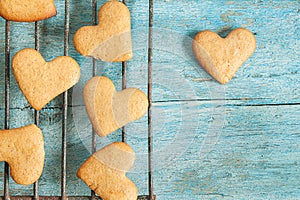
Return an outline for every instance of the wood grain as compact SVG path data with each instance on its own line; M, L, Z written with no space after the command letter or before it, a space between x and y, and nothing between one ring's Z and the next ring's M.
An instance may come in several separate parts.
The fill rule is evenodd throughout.
M154 108L153 112L154 156L154 189L158 199L300 199L300 193L300 137L300 73L299 68L300 36L300 2L292 0L276 1L237 0L229 1L196 0L166 1L154 1L154 35L153 92ZM89 188L75 176L77 169L90 154L91 128L83 107L82 90L84 84L92 75L92 60L79 55L72 46L73 35L79 27L92 24L92 13L90 1L71 0L71 39L69 54L77 60L81 67L81 79L70 94L71 99L68 118L67 195L90 195ZM257 41L257 51L239 70L233 79L225 86L221 86L203 71L194 58L191 49L191 40L198 31L207 29L215 31L224 37L232 28L245 27L255 33ZM60 195L61 129L61 111L62 97L57 97L41 111L41 128L44 132L46 157L44 173L39 183L40 195ZM128 62L127 78L128 87L137 87L147 92L147 61L148 1L144 0L136 1L128 0L127 4L131 12L134 58ZM137 154L136 166L128 175L136 183L141 195L147 193L147 120L146 116L127 127L128 141ZM64 1L55 1L59 15L55 17L41 22L41 53L48 60L63 55ZM12 76L11 93L11 127L18 127L34 122L33 111L20 91ZM34 47L34 23L11 23L11 56L24 47ZM5 21L0 18L0 116L4 116L4 44ZM121 64L98 62L97 74L108 76L115 84L117 89L121 90ZM11 179L10 190L12 195L32 195L32 187L17 186ZM113 141L121 141L121 130L104 139L97 138L97 149ZM2 163L0 169L0 196L3 189ZM0 119L0 127L3 127L4 117ZM98 6L103 4L105 0L100 0Z

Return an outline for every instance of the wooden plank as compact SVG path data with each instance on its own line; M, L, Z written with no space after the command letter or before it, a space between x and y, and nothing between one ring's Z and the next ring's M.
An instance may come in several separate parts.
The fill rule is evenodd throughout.
M169 102L164 103L155 103L154 108L154 170L155 192L160 200L167 197L175 199L185 196L191 198L227 196L232 198L263 197L267 198L278 197L300 197L300 192L298 187L300 178L299 167L300 146L299 133L300 128L299 121L300 107L296 105L276 106L229 106L221 107L219 103L213 104L209 102ZM58 109L46 110L41 113L41 126L44 132L45 142L53 145L46 145L46 157L45 170L40 181L40 189L41 195L54 195L59 193L59 185L60 175L58 166L60 162L60 138L58 133L61 121L59 116L62 112ZM89 156L89 152L85 145L83 136L76 132L76 124L71 123L68 141L68 195L89 195L89 189L75 175L80 164ZM133 147L137 154L136 166L128 175L136 183L142 195L148 190L145 184L146 174L146 168L143 168L147 161L144 157L147 151L144 144L146 140L145 131L146 117L128 126L128 143ZM11 190L13 195L31 195L30 187L18 186L11 181ZM211 134L210 130L215 131L221 131L216 135L218 140L209 140L217 143L212 143L212 150L209 154L201 155L209 143L203 143ZM12 120L17 123L24 110L13 111ZM221 123L226 116L223 129L214 125L214 121ZM103 141L115 140L116 135L120 136L120 131ZM22 117L22 121L30 123L28 119ZM99 146L104 145L102 140L98 140ZM212 109L222 109L217 112Z
M162 199L209 199L213 198L220 199L297 199L300 197L299 182L300 178L299 163L300 150L299 135L300 126L299 122L300 106L230 106L226 107L226 120L218 141L211 152L204 159L199 153L203 143L199 132L194 132L194 138L184 153L163 169L155 171L156 194ZM199 117L194 118L192 114L191 120L199 121L199 128L204 131L209 122L201 117L202 113L202 109L197 107L200 103L190 103L190 107L193 113L198 113ZM165 138L164 133L155 133L155 137L160 138L155 143L170 143L172 137L167 141L162 140ZM179 134L184 134L188 133L189 129L184 132Z
M249 1L244 0L240 1L161 1L155 2L155 20L154 24L156 28L162 28L183 34L192 37L199 31L209 29L217 32L224 36L233 28L244 27L249 29L256 34L257 42L257 49L254 55L244 65L237 73L233 80L225 86L225 95L227 99L240 99L244 98L255 99L264 103L280 103L299 102L299 58L298 53L300 50L299 36L300 32L299 25L299 1ZM175 72L177 69L181 74L183 79L190 83L191 87L196 91L196 97L200 99L207 98L207 91L203 82L207 76L202 74L197 71L198 65L184 63L182 59L158 52L154 58L158 62L173 66ZM184 47L186 55L192 55L190 41L185 38L174 39L168 42L167 39L171 37L165 35L166 41L162 40L156 40L154 47L166 47L169 53L178 47L177 43ZM175 88L180 94L184 93L184 88L182 91L179 84ZM164 96L160 96L159 99L164 101ZM173 79L169 72L169 81ZM160 67L157 72L164 69ZM164 77L167 73L161 73Z
M294 103L299 101L299 61L297 52L299 51L299 41L297 37L300 29L293 25L299 23L299 16L297 12L297 2L291 1L272 2L269 9L270 2L265 2L254 4L248 1L214 2L209 1L200 3L196 1L165 2L160 1L155 3L155 23L154 58L154 101L167 101L171 99L183 100L192 99L215 99L210 95L210 88L216 85L225 93L218 95L231 99L240 99L255 100L262 103ZM245 27L256 33L257 41L257 50L253 57L239 70L234 79L224 87L215 83L202 69L194 59L191 50L191 39L198 30L210 29L222 33L227 33L226 28L241 27ZM134 2L129 2L129 6L132 12L132 16L135 56L129 63L128 72L128 85L138 87L146 91L145 79L147 66L146 54L147 38L147 1ZM58 5L58 16L42 22L41 51L45 58L49 60L62 54L63 24L63 17L62 1ZM33 39L34 27L33 23L28 24L12 23L12 57L16 51L25 47L33 47ZM74 1L71 7L71 35L81 26L90 24L91 14L89 9L90 5L82 2ZM121 74L120 65L115 64L99 62L98 74L103 74L110 77L116 84L117 88L121 88ZM89 79L91 71L91 59L80 56L71 45L70 54L80 63L82 70L82 83ZM12 107L28 107L27 103L13 79L12 88L14 101L12 103ZM58 98L51 102L48 106L59 106L62 99ZM3 19L0 24L1 36L3 41L4 25ZM170 11L175 14L172 21ZM75 12L79 7L83 12ZM0 105L4 105L1 97ZM3 65L3 59L1 59L0 64ZM3 42L0 47L4 48ZM1 88L0 93L4 93Z

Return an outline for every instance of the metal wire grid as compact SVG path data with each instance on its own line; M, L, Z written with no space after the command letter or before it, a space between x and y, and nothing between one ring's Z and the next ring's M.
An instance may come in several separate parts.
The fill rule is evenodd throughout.
M39 34L40 30L40 24L37 20L37 22L35 22L35 48L38 52L40 48ZM37 180L34 184L34 198L35 200L39 199L38 190L38 182ZM39 125L39 111L35 110L34 113L35 123L38 127Z
M63 93L62 114L62 159L61 172L62 176L61 181L61 196L39 196L38 181L33 184L33 196L10 196L9 191L9 165L5 162L4 169L4 198L5 200L16 199L33 199L37 200L42 199L85 199L101 199L95 195L94 191L91 191L91 196L81 196L71 197L66 195L66 165L67 143L66 139L67 133L67 124L68 102L68 91ZM148 113L148 191L148 195L139 196L138 200L154 200L155 198L153 186L152 165L152 144L153 146L152 137L152 60L153 34L152 30L153 24L153 0L149 0L149 18L148 51L148 98L149 102ZM11 65L10 56L10 21L6 20L5 25L5 106L4 129L9 129L10 107L10 63ZM65 0L65 13L64 36L64 56L68 56L69 46L70 15L70 0ZM38 52L40 48L40 22L36 21L35 24L35 48ZM97 25L97 0L92 0L93 25ZM126 62L122 62L122 89L126 89L126 70L127 64ZM94 130L92 132L92 152L96 152L96 134ZM35 110L34 113L34 120L36 125L39 126L39 112ZM97 63L94 57L92 61L93 65L93 76L96 76ZM122 126L122 141L126 143L126 128ZM125 0L121 1L125 4Z

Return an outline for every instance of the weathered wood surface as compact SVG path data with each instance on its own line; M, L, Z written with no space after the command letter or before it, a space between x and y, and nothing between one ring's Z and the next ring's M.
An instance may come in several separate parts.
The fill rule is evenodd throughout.
M275 1L241 0L229 1L167 0L154 1L154 62L153 66L154 84L154 109L153 113L154 137L154 186L157 199L300 199L300 194L300 90L299 54L300 50L300 2L293 0ZM90 195L90 190L74 175L80 165L90 154L90 125L85 113L82 100L82 87L92 74L91 59L80 56L72 46L73 33L81 26L91 24L91 1L71 0L71 38L70 53L81 65L81 81L70 93L73 99L70 103L68 129L68 153L67 162L68 168L67 195ZM223 37L232 29L238 27L246 27L256 34L257 42L257 50L226 86L221 86L210 78L199 66L193 57L191 50L191 39L198 31L208 29L219 32ZM61 96L49 103L41 112L41 127L45 136L46 152L45 169L40 181L40 195L60 195L61 134ZM131 12L134 41L134 58L128 62L128 85L147 90L147 58L148 4L146 0L135 1L127 0ZM147 117L127 126L128 142L137 153L136 167L128 174L137 184L141 194L147 194ZM64 1L57 0L58 13L56 17L41 22L41 52L48 61L63 54ZM12 74L11 91L11 128L33 123L33 111L20 91ZM24 47L34 47L34 23L11 23L11 56ZM4 45L5 21L0 19L0 117L0 127L4 126ZM113 80L119 89L121 88L121 65L98 61L98 74L104 74ZM18 186L11 181L10 190L12 195L32 195L32 186ZM97 138L98 148L115 140L120 140L120 130L106 138ZM0 169L0 190L3 190L2 163ZM100 0L98 6L105 2Z

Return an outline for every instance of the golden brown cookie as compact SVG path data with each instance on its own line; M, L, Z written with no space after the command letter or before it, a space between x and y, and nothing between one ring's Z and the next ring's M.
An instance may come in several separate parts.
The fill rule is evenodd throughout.
M227 83L234 75L240 66L254 53L256 46L256 40L253 34L249 30L242 28L237 28L232 31L226 38L222 38L214 32L206 30L198 33L195 37L193 43L193 50L195 55L199 62L206 71L214 78L219 82L223 84Z
M126 61L132 58L133 55L132 50L131 32L130 17L130 13L127 7L123 3L116 1L109 1L102 6L98 14L98 18L99 24L95 26L86 26L81 28L75 33L74 38L74 45L77 51L84 56L89 56L109 62L117 62Z
M39 110L43 108L48 102L60 94L67 90L73 86L79 81L80 75L80 70L79 66L76 61L72 58L67 56L62 56L56 58L50 62L46 62L39 52L33 49L23 49L17 53L14 57L12 61L12 66L14 73L16 79L24 95L30 104L34 109Z
M147 97L141 90L134 88L129 88L119 92L116 91L114 85L111 80L103 76L94 77L87 82L84 88L84 100L87 113L95 131L101 136L105 136L110 133L127 124L138 119L143 116L146 112L148 107L148 101Z
M11 176L16 183L24 185L28 185L33 183L38 180L42 173L44 164L44 158L45 154L44 149L44 141L43 136L41 130L37 126L32 124L24 127L8 130L0 130L0 161L5 161L9 164L10 168L10 172Z
M134 163L135 159L135 154L131 147L125 143L119 142L115 142L101 149L95 153L82 164L77 173L77 176L81 179L104 200L137 200L138 193L137 189L135 185L131 180L126 177L126 172L131 169Z
M56 15L56 8L54 2L54 0L0 0L0 16L7 20L11 21L22 22L30 22L42 20L52 17Z

